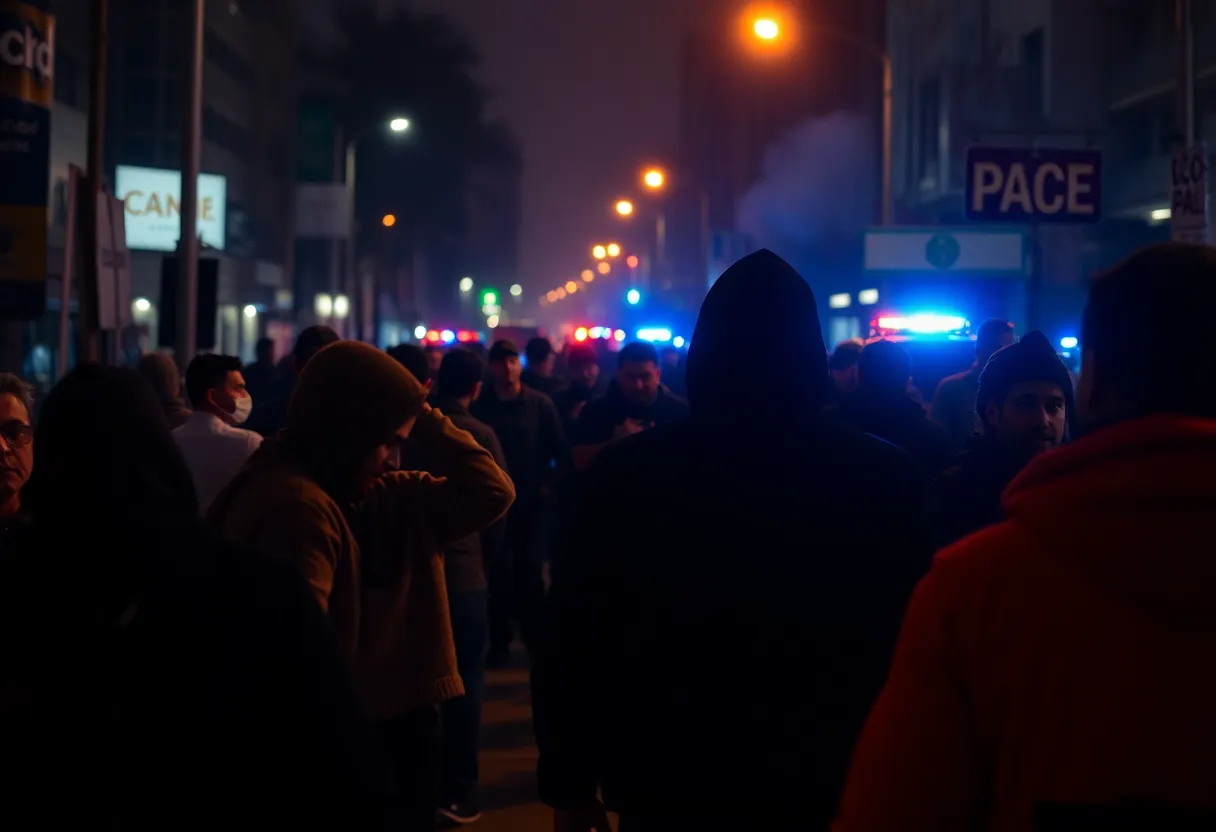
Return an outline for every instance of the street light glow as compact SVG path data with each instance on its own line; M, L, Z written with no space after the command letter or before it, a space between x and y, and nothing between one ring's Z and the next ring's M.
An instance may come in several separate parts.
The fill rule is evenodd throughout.
M630 305L636 305L640 303L641 295L637 289L631 289L627 292L626 299Z
M519 284L513 284L509 290L510 294L514 297L520 297L523 292L523 287Z
M382 225L385 227L393 227L396 223L396 216L390 213L383 216L382 221Z
M597 260L603 260L607 255L607 250L605 246L601 245L595 245L592 249L592 255Z
M459 282L459 290L463 293L468 293L472 291L474 284L472 277L464 277Z
M619 244L615 243L610 243L607 247L607 253L609 257L615 258L620 256L621 252L621 248Z
M753 24L753 32L756 37L762 40L769 41L777 40L781 33L781 28L778 22L771 18L757 18Z
M414 331L414 335L416 339L421 340L425 338L427 333L427 328L421 324L416 327Z
M498 315L491 315L487 317L486 323L488 328L493 329L497 328L499 326L500 320Z
M643 176L643 182L646 187L652 190L657 190L662 188L665 183L666 178L662 170L655 168L646 171Z
M635 255L629 255L626 259L626 264L628 268L632 269L636 269L639 264L639 258Z
M634 210L634 205L630 200L623 199L616 202L615 209L617 214L623 217L627 217L633 214Z
M390 130L398 133L408 131L410 127L410 122L407 118L401 117L397 117L390 120L389 125Z
M600 262L597 267L598 272L602 275L608 275L611 271L611 265L606 262Z
M581 274L582 281L589 283L593 281L595 276L593 271L590 269L584 269Z

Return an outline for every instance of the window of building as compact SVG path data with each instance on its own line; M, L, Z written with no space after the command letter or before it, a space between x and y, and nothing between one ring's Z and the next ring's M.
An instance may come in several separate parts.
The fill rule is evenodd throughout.
M1032 126L1040 126L1045 118L1045 105L1044 88L1045 80L1044 29L1039 27L1025 35L1021 40L1020 49L1020 62L1026 74L1025 79L1027 94L1027 111L1026 116Z
M939 171L940 145L939 135L941 115L941 77L934 77L925 80L920 85L918 98L919 152L919 161L918 168L921 179L936 179Z
M204 42L204 51L206 59L214 64L224 72L236 80L245 83L251 82L254 77L253 65L212 31L208 29L205 33Z
M123 93L124 128L129 131L141 131L154 132L158 126L160 106L160 81L155 75L127 75Z
M54 96L56 101L69 106L79 108L83 107L84 102L81 90L83 75L81 62L66 50L60 48L55 50L54 61Z
M204 106L202 117L202 131L204 138L212 142L223 149L239 157L247 157L250 149L251 139L248 131L230 120L210 107Z

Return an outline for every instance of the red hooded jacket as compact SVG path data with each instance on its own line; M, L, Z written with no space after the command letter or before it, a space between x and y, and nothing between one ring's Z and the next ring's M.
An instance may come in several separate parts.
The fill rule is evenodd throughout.
M858 743L835 830L843 832L1047 829L1039 813L1050 808L1126 814L1132 804L1216 812L1216 459L1216 422L1165 415L1115 424L1031 462L1002 495L1007 519L940 552L909 606L888 680Z

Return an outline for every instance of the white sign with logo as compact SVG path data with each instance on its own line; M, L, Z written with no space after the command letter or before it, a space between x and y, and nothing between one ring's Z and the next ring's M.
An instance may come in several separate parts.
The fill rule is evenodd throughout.
M124 202L126 241L129 249L171 252L176 250L180 232L181 174L177 171L118 165L116 173L116 194ZM200 174L198 180L198 195L197 232L205 246L218 250L224 250L226 239L226 179L220 175Z
M1175 149L1171 163L1171 238L1179 242L1206 242L1209 238L1208 198L1207 188L1208 170L1206 146L1202 144Z

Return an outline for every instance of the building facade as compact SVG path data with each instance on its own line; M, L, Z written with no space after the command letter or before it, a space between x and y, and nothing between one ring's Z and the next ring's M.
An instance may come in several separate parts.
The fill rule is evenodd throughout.
M269 320L291 315L290 286L293 247L294 153L296 122L296 4L287 0L233 0L205 3L204 59L201 170L223 190L204 189L203 221L214 221L216 229L203 231L204 256L219 260L216 350L247 356ZM160 194L151 202L152 191L131 169L148 169L180 175L181 127L185 113L190 3L131 0L110 6L106 165L116 189L145 195L127 199L127 230L130 238L134 222L157 233L170 234L169 248L175 243L173 194ZM156 344L159 320L171 312L161 304L161 263L172 252L157 244L156 250L139 250L133 247L131 274L139 322L147 327L150 344Z

